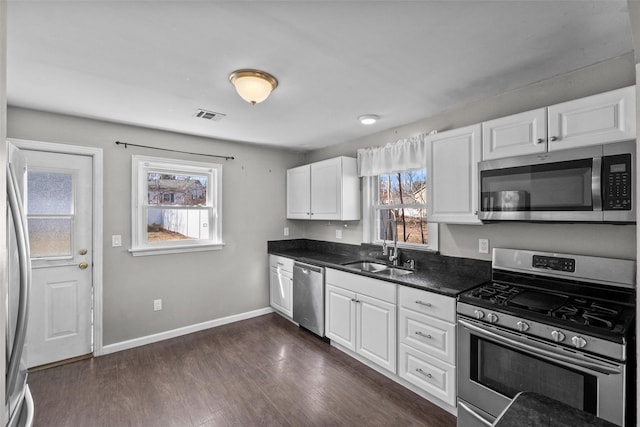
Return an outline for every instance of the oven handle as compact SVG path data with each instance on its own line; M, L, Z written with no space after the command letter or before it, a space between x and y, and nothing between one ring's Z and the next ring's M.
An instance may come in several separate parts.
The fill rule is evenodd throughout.
M514 347L527 350L542 358L546 359L552 362L562 361L568 364L575 365L604 374L621 374L623 370L614 368L608 365L572 358L560 353L541 348L503 335L492 331L485 330L462 319L458 319L458 323L477 334L484 337L500 341L508 344Z

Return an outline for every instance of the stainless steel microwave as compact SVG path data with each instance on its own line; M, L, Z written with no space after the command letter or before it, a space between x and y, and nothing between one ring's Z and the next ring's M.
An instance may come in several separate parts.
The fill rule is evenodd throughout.
M479 163L479 219L485 221L543 221L636 223L636 201L634 185L636 167L635 154L635 140L556 151L538 154L484 161Z

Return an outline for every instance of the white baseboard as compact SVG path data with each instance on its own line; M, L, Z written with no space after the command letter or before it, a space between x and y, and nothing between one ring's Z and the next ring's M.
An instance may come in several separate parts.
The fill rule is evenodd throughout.
M100 354L95 353L96 357L153 343L199 331L243 320L271 313L275 311L270 307L260 309L230 316L175 329L155 334L129 340L103 346Z

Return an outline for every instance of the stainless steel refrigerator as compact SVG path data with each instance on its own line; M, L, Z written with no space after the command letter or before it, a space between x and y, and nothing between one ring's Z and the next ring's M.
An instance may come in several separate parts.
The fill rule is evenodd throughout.
M23 361L23 351L25 340L28 316L28 302L31 279L31 263L29 255L29 247L26 218L24 214L19 182L10 163L7 169L7 192L8 202L7 223L8 279L6 306L6 360L5 383L5 417L8 427L28 427L32 425L34 412L34 405L27 382L27 371Z

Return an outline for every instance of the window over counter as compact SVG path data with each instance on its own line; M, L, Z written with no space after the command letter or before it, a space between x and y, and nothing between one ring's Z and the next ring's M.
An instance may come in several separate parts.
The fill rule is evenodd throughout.
M393 242L395 233L399 246L437 250L437 225L427 223L427 197L426 186L427 172L425 168L369 177L369 184L372 197L369 210L370 220L370 239L372 243Z
M130 251L134 256L189 252L221 249L223 245L222 232L222 165L218 164L133 155L132 160L132 247Z

